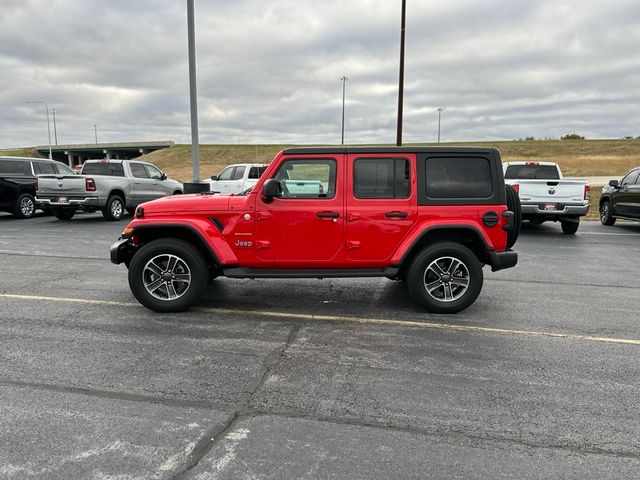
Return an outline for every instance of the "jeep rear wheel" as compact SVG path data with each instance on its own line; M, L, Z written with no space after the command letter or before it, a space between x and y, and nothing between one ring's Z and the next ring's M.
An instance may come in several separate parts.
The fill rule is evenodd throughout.
M466 247L460 244L452 242L443 242L430 245L417 255L410 266L407 275L407 283L409 291L415 301L431 312L438 313L455 313L463 310L470 306L477 298L482 288L483 280L482 266L474 253Z
M131 290L138 301L146 307L157 312L176 312L188 309L197 298L201 295L208 283L208 273L205 260L197 249L188 243L177 239L163 239L153 241L142 247L134 256L129 267L128 278Z

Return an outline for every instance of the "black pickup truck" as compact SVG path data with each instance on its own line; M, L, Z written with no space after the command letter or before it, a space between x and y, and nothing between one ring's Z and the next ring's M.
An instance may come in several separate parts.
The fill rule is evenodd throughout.
M37 175L42 174L62 174L66 175L73 174L72 170L61 162L45 159L21 157L13 157L1 156L0 161L0 211L6 211L19 218L29 218L34 216L36 212L36 203L35 199Z

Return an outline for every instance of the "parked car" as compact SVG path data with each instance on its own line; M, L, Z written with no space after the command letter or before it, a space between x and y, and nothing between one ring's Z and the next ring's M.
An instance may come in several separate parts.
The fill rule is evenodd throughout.
M208 181L210 184L210 191L213 192L227 194L238 194L255 185L268 166L267 164L235 164L229 166L224 169L217 175L212 176Z
M541 224L548 221L560 222L563 233L568 234L575 234L579 227L580 217L587 214L589 207L590 187L586 180L568 180L564 178L558 164L551 162L509 162L503 164L505 182L513 186L519 195L522 211L522 219L537 224Z
M111 262L129 267L129 285L135 297L148 308L160 312L185 310L200 296L211 279L221 275L232 278L286 278L383 277L406 280L409 291L418 304L432 312L455 313L472 305L483 286L483 265L490 265L493 271L516 266L518 254L510 249L518 237L519 203L516 192L504 183L499 151L490 148L352 147L348 148L307 148L287 149L277 155L251 192L233 196L192 194L157 200L140 205L121 237L111 248ZM300 181L301 188L286 188Z
M74 172L68 167L60 162L46 159L21 157L5 157L0 157L0 210L8 212L19 218L29 218L35 215L37 207L35 198L36 190L36 174L45 174L70 175Z
M640 220L640 167L636 167L626 174L620 181L616 180L610 180L609 184L602 189L602 193L599 204L599 210L601 223L605 225L613 225L617 218L622 218L636 220Z
M79 209L89 212L101 211L105 219L112 221L121 219L125 211L133 212L136 206L144 202L165 196L183 193L183 185L179 182L167 178L166 174L150 163L133 160L103 160L88 160L84 163L81 175L71 173L67 175L38 175L37 205L49 207L57 218L63 220L70 220Z

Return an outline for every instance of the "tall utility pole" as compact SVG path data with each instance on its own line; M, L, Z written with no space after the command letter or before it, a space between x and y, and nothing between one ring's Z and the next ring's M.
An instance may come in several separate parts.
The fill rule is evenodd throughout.
M191 132L192 144L192 167L193 183L200 182L199 161L199 149L198 126L196 71L195 33L195 25L194 0L187 0L188 34L189 77L190 87Z
M45 106L46 115L47 121L48 136L49 148L49 159L52 159L51 133L50 129L49 112L49 108L47 103L43 101L28 101L25 103L30 104L41 104Z
M56 112L55 108L53 108L51 109L53 117L54 133L55 144L58 145L57 134L56 117L55 112Z
M400 61L399 76L398 110L397 129L397 135L396 146L402 146L402 131L403 109L403 100L404 78L404 61L405 39L406 11L406 0L402 0L401 27Z
M441 114L444 109L442 107L438 107L440 108L437 108L438 116L438 127L437 138L437 142L440 143L441 133Z
M346 85L346 81L348 81L348 77L344 76L343 75L340 79L342 82L342 115L342 137L341 144L344 145L344 130L345 110L345 97Z
M98 144L97 130L97 126L98 125L94 124L94 130L95 140L95 144Z

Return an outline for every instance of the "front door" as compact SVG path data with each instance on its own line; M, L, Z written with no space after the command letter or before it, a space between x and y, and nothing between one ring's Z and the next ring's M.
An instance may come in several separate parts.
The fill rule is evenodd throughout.
M136 206L141 203L149 201L154 198L154 180L150 178L144 164L136 162L130 162L129 166L133 177L134 197L131 201L132 206Z
M633 217L634 215L634 208L633 208L636 183L640 174L640 170L637 169L630 172L621 180L619 188L616 190L612 196L612 205L614 214Z
M361 262L363 268L385 265L417 220L417 207L415 167L415 154L389 154L375 155L351 154L348 158L348 185L346 215L346 253L350 260Z
M272 178L279 180L282 186L282 195L266 203L259 194L256 206L256 255L262 260L273 261L274 268L328 268L328 263L342 251L344 243L344 172L338 169L339 164L335 157L320 156L292 157L284 158Z

